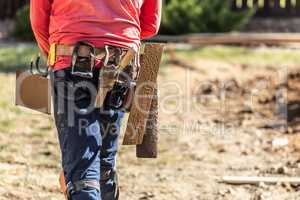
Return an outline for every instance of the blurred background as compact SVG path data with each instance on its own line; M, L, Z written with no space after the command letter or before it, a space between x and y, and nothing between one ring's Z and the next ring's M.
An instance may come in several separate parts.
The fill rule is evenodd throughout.
M242 176L295 177L300 176L300 128L299 123L300 109L300 23L300 0L164 0L163 19L159 35L149 41L167 43L159 75L160 125L159 159L153 160L135 159L135 148L120 145L119 168L121 187L121 200L213 200L217 199L240 200L283 200L300 199L300 184L240 185L234 186L219 182L222 177L231 175ZM52 117L14 106L15 86L15 70L26 69L31 60L39 54L30 26L28 0L0 0L0 181L0 200L24 200L47 199L55 200L64 199L58 188L58 176L60 169L60 155Z

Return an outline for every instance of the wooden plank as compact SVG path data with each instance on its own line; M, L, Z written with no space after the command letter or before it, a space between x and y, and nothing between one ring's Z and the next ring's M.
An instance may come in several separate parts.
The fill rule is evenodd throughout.
M237 0L233 0L232 3L232 10L237 11L238 9L237 4Z
M252 9L256 9L257 11L259 8L259 0L253 0L253 5Z
M157 158L158 154L158 148L157 150L158 140L158 98L157 89L155 89L154 94L153 100L152 101L149 115L147 121L146 125L145 132L142 144L136 146L136 156L139 158Z
M13 1L7 1L6 7L7 5L7 7L4 12L6 16L11 17L12 16L12 12L17 11L13 9L14 3Z
M0 1L0 19L4 19L5 14L4 13L5 8L4 10L5 6L4 8L5 5L5 1L1 0Z
M225 176L222 178L222 182L229 184L253 184L255 185L261 183L272 184L283 183L300 184L300 178L294 178L296 177L291 178L285 177L258 177L240 176Z
M263 44L272 45L291 45L300 44L300 33L226 33L224 34L197 34L177 36L157 36L149 41L162 42L181 43L195 45L213 45L217 44L224 45L230 44L241 45L259 45Z
M124 145L135 145L142 144L143 138L151 104L153 97L156 85L156 81L159 67L161 60L163 49L163 44L156 44L146 44L145 48L144 53L141 57L141 68L139 73L139 77L137 81L137 86L130 113L127 124L127 126L123 142Z
M14 16L16 12L16 11L19 9L15 7L16 0L11 0L13 1L8 1L10 2L9 5L9 9L7 10L8 14L6 14L10 17Z
M281 7L281 0L273 0L273 7L269 9L271 9L271 12L272 16L278 16L278 17L282 16L286 17L291 16L294 14L290 12L287 12L289 11L285 8L287 7ZM285 3L287 3L287 0L285 0Z
M300 16L300 0L296 0L296 4L294 10L295 8L295 12L297 16Z
M4 18L7 16L8 16L9 2L10 1L4 1L3 3L3 7L1 7L3 15L3 19Z
M242 0L242 10L248 9L248 0Z
M272 34L274 33L266 34L245 33L242 33L238 34L217 34L197 35L191 36L187 38L188 43L195 44L243 44L241 45L258 44L279 45L291 43L300 43L300 34Z
M285 5L286 12L291 12L292 8L292 5L291 0L286 0Z
M270 0L264 0L263 15L266 16L270 16L271 12L270 14Z
M275 12L281 12L282 10L280 3L281 0L274 0L274 8Z

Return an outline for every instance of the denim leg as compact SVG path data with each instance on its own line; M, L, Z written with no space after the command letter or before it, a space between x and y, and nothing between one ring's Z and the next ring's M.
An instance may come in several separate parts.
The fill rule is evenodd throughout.
M101 150L100 154L101 166L101 182L100 180L101 188L101 192L102 200L114 200L116 191L116 176L115 172L116 164L116 158L118 147L118 140L120 133L120 128L122 120L124 116L124 113L119 111L114 111L110 110L109 114L103 115L101 119L102 131L102 137L103 137ZM115 117L110 117L106 115L114 116Z
M86 181L90 180L95 181L99 183L100 179L100 160L99 156L101 147L101 141L100 126L98 121L90 115L86 120L87 124L88 122L87 128L83 128L83 130L79 130L76 128L68 128L68 131L65 129L63 134L67 135L64 140L60 140L64 143L63 156L63 166L66 182L66 184L74 184L80 181ZM84 199L89 200L100 200L100 191L94 188L83 188L78 191L71 191L71 200L80 200ZM79 117L81 120L85 118ZM66 132L70 131L69 133Z
M100 130L99 111L93 110L88 112L85 108L91 103L91 94L85 89L80 88L70 96L68 92L72 89L75 83L81 79L70 76L70 70L63 70L56 73L52 73L53 92L54 112L55 121L58 132L58 136L62 154L62 163L65 179L69 189L73 188L70 192L70 200L101 200L100 192L99 188L87 186L78 187L77 183L88 182L87 181L95 183L99 185L100 177L100 153L102 141ZM96 85L96 81L91 80L90 82ZM76 106L78 110L73 109Z

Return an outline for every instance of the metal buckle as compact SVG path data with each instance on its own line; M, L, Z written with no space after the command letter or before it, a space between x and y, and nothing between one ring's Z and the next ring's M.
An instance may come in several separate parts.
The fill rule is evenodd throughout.
M75 45L72 56L72 69L71 74L77 76L79 76L85 78L93 78L93 70L95 66L96 61L96 57L95 56L96 52L95 47L91 44L87 42L81 41L80 41L75 44ZM77 67L78 62L79 52L81 46L86 46L89 48L90 52L88 58L90 61L90 69L86 72L85 72L78 70L78 65Z

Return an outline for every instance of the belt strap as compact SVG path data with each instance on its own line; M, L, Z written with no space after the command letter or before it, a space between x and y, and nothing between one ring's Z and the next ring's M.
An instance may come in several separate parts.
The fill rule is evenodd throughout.
M58 56L72 56L72 55L74 51L75 45L71 45L59 44L54 43L52 44L51 44L48 57L48 65L50 66L54 65ZM86 46L81 46L78 51L78 56L85 57L90 56L90 48ZM105 49L103 48L95 48L95 52L97 57L104 57L105 55Z
M75 47L76 46L72 45L56 44L56 56L72 56ZM89 47L85 46L81 46L79 49L78 54L78 56L82 56L82 57L86 56L90 56L90 51ZM105 49L103 48L95 48L96 54L96 55L103 54L104 56L105 52Z

